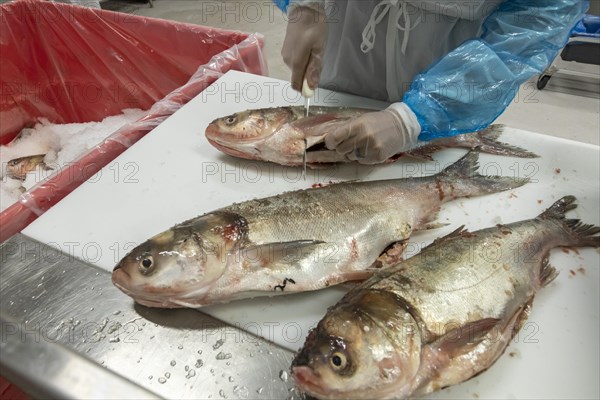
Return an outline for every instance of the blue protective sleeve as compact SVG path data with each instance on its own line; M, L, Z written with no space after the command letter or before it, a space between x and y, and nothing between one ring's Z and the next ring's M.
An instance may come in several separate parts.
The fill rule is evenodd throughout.
M293 3L299 4L306 3L313 3L315 2L320 3L324 3L324 0L273 0L273 2L279 9L285 13L287 13L288 7Z
M273 2L279 9L285 13L287 13L287 9L289 5L290 1L291 0L273 0Z
M488 126L503 112L518 92L519 86L531 77L544 71L568 41L570 32L587 10L589 5L587 0L508 0L487 18L483 25L483 33L479 39L467 41L441 59L414 79L403 100L415 113L422 128L419 140L425 140L479 130Z

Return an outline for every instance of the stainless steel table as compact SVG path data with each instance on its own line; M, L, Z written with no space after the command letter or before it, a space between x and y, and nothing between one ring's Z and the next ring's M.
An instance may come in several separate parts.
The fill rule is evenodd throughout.
M110 274L19 233L0 245L0 316L1 320L0 373L35 397L70 398L185 398L204 399L235 398L262 398L267 399L300 398L287 374L293 353L193 309L151 309L136 304L112 285Z

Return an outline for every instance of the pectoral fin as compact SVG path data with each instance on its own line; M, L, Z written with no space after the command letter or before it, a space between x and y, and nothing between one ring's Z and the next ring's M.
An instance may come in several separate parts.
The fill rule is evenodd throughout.
M508 320L501 320L490 318L480 320L451 330L441 337L426 346L423 352L423 359L422 366L419 372L421 384L414 394L421 395L469 380L490 368L505 350L509 342L520 329L527 317L534 297L530 297Z
M498 327L501 320L492 318L486 318L450 330L444 335L433 343L432 347L445 354L452 359L471 352L476 347L490 334L493 329Z
M486 345L485 339L492 336L494 328L500 328L501 319L487 318L450 329L441 337L425 346L422 353L422 360L417 379L420 383L413 394L421 396L467 380L483 370L487 369L496 358L499 348L505 348L505 342L501 340ZM498 333L502 339L502 332Z
M323 241L309 240L299 240L297 241L265 243L267 244L245 246L237 250L233 257L239 257L244 269L249 270L266 268L274 270L281 269L288 269L294 265L298 265L300 261L311 254L317 246L324 243Z

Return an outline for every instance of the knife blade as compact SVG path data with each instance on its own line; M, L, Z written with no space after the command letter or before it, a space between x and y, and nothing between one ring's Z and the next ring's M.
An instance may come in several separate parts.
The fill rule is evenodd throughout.
M314 92L308 85L306 78L304 78L302 89L302 95L305 99L305 117L309 117L310 103L310 98L313 96ZM306 180L306 164L307 140L305 137L304 140L303 165L303 180Z
M305 117L308 117L309 115L310 103L310 99L309 97L305 97Z

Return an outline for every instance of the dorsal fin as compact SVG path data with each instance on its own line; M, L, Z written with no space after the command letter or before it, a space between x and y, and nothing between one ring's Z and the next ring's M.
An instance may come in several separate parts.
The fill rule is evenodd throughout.
M434 241L430 244L422 249L421 252L426 249L430 247L436 246L447 241L456 237L475 235L471 233L465 227L465 225L462 225L450 233L444 236L434 239Z

